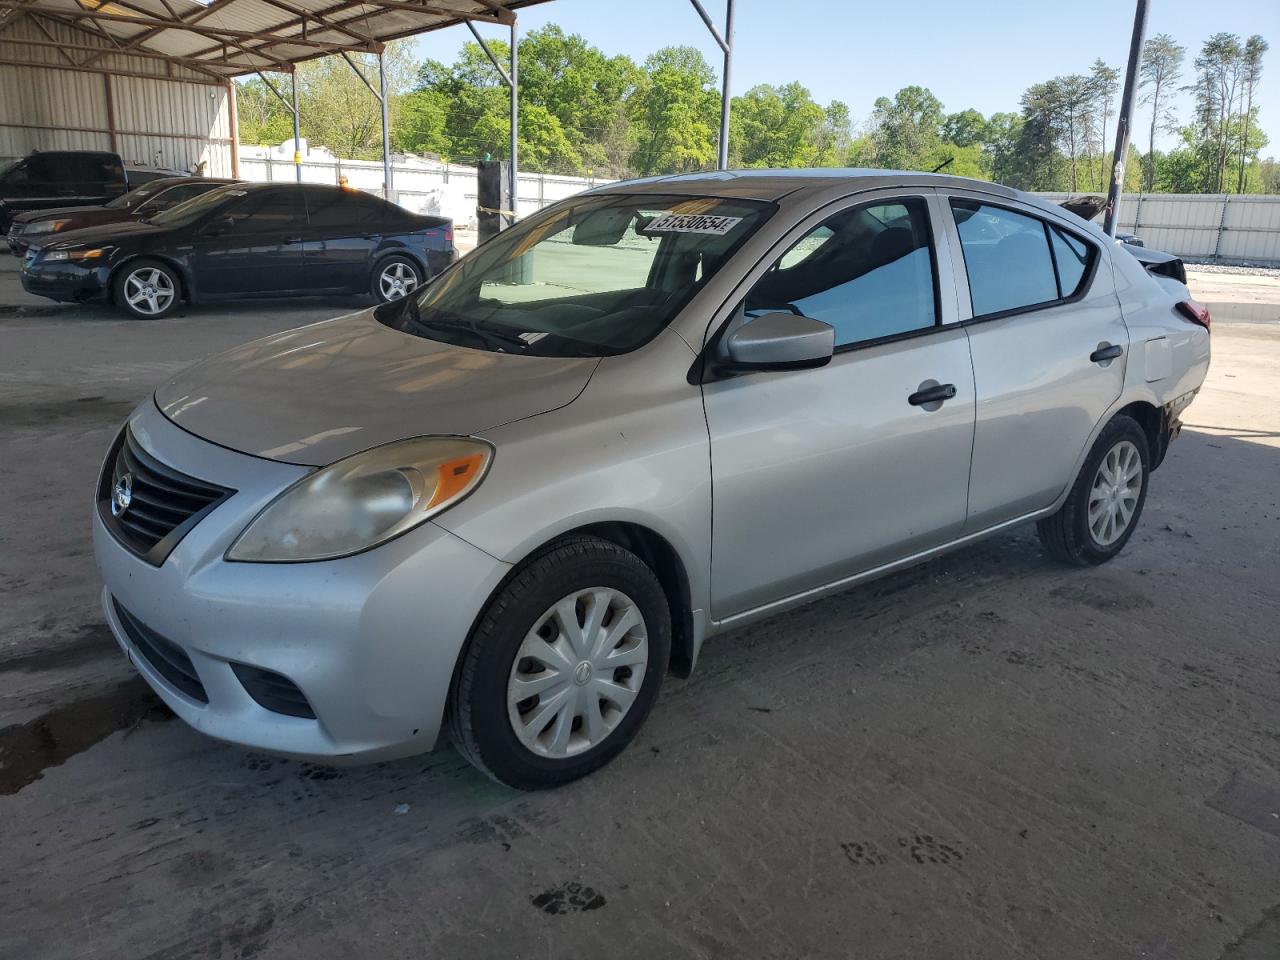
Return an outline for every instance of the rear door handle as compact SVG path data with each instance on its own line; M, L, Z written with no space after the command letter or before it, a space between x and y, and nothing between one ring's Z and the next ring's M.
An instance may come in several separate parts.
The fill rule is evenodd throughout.
M1100 363L1112 360L1120 357L1123 353L1123 347L1117 344L1108 344L1104 343L1092 352L1090 356L1090 360L1095 363Z
M908 398L908 403L913 406L921 406L932 403L940 403L955 397L957 393L956 387L952 384L939 384L934 386L919 390L911 394Z
M300 236L296 236L292 237L287 237L282 241L286 244L297 244L303 242L303 238Z

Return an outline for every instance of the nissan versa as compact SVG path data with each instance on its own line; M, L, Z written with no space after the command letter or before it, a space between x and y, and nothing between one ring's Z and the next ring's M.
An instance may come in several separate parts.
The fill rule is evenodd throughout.
M1013 189L945 176L859 171L756 172L683 176L611 185L555 204L502 233L406 299L250 343L179 374L134 411L106 457L96 502L95 543L107 620L139 671L177 713L204 733L257 749L332 762L388 758L430 750L447 730L466 756L497 780L524 789L562 784L606 764L637 734L668 672L687 677L706 637L1033 520L1048 553L1072 565L1100 564L1120 552L1139 521L1149 483L1209 367L1209 314L1188 296L1174 257L1142 262L1077 216Z

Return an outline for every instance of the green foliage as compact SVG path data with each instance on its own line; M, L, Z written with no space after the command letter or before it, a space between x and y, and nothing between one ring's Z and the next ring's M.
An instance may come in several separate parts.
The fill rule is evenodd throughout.
M716 158L716 131L718 126L719 96L714 87L715 73L695 47L665 47L649 57L644 64L644 79L629 102L631 121L639 127L636 147L631 156L631 165L639 176L646 176L661 172L683 172L704 169L713 165Z
M729 163L741 167L855 166L923 170L990 179L1028 190L1105 191L1113 166L1110 150L1120 85L1120 71L1097 58L1087 69L1035 83L1022 92L1018 110L985 116L973 108L949 112L931 90L911 85L876 100L871 115L855 129L845 102L818 103L802 84L758 85L732 100ZM545 172L620 177L710 169L716 162L721 98L716 71L696 48L675 45L656 51L640 65L625 56L609 57L581 37L552 24L520 38L520 166ZM1267 143L1258 126L1258 91L1267 42L1218 32L1207 39L1194 60L1193 115L1179 122L1171 106L1181 78L1186 51L1163 33L1147 39L1139 78L1145 153L1126 164L1126 189L1245 192L1276 188L1276 162L1259 158ZM452 63L412 62L407 41L389 45L387 59L393 147L468 163L484 157L505 158L509 151L510 91L480 45L467 42ZM346 157L378 157L381 150L380 105L342 58L325 58L298 66L303 136ZM292 135L291 115L260 79L238 84L240 135L245 142L283 142ZM1164 153L1154 149L1158 134L1177 131L1179 143ZM489 47L506 69L510 47L495 39ZM377 86L376 63L356 57L364 76Z

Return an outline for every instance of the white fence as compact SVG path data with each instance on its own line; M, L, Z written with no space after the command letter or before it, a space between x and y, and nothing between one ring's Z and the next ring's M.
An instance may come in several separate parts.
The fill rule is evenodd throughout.
M1118 230L1138 235L1147 245L1188 259L1232 263L1280 264L1280 196L1270 195L1125 194L1121 203ZM1070 194L1038 194L1054 203L1067 199Z
M1232 263L1280 264L1280 196L1242 195L1126 194L1122 200L1119 230L1139 235L1148 246L1191 259ZM393 194L398 203L413 211L450 217L461 228L476 223L477 179L476 168L413 158L393 166ZM352 187L381 194L384 169L379 161L338 160L322 155L313 157L308 153L302 161L302 177L305 182L336 183L343 176ZM526 216L553 202L611 180L521 172L517 213ZM293 163L279 149L245 148L240 159L241 177L257 181L296 179ZM1067 199L1070 194L1046 193L1038 195L1055 203Z
M459 227L475 224L477 201L477 172L475 167L433 162L415 158L392 166L393 196L399 204L413 211L450 217ZM521 216L530 215L548 204L611 180L522 172L519 181L517 213ZM383 182L383 167L380 161L310 159L305 155L301 165L303 182L338 183L343 176L351 187L381 195ZM296 177L292 160L270 155L256 156L241 154L240 177L254 181L293 181Z

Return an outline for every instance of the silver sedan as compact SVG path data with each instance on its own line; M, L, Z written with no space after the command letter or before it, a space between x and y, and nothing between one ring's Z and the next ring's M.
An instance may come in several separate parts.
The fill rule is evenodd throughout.
M666 675L689 676L704 638L1024 523L1036 522L1046 551L1071 565L1101 564L1121 551L1139 521L1149 484L1209 366L1209 314L1190 298L1172 257L1144 263L1074 214L998 185L941 176L863 171L762 172L686 176L612 185L551 206L479 248L411 298L248 344L183 372L135 410L108 454L99 483L94 530L107 621L139 671L176 712L201 732L246 746L333 763L403 756L432 749L447 729L462 752L495 779L523 789L556 786L605 765L638 733Z

